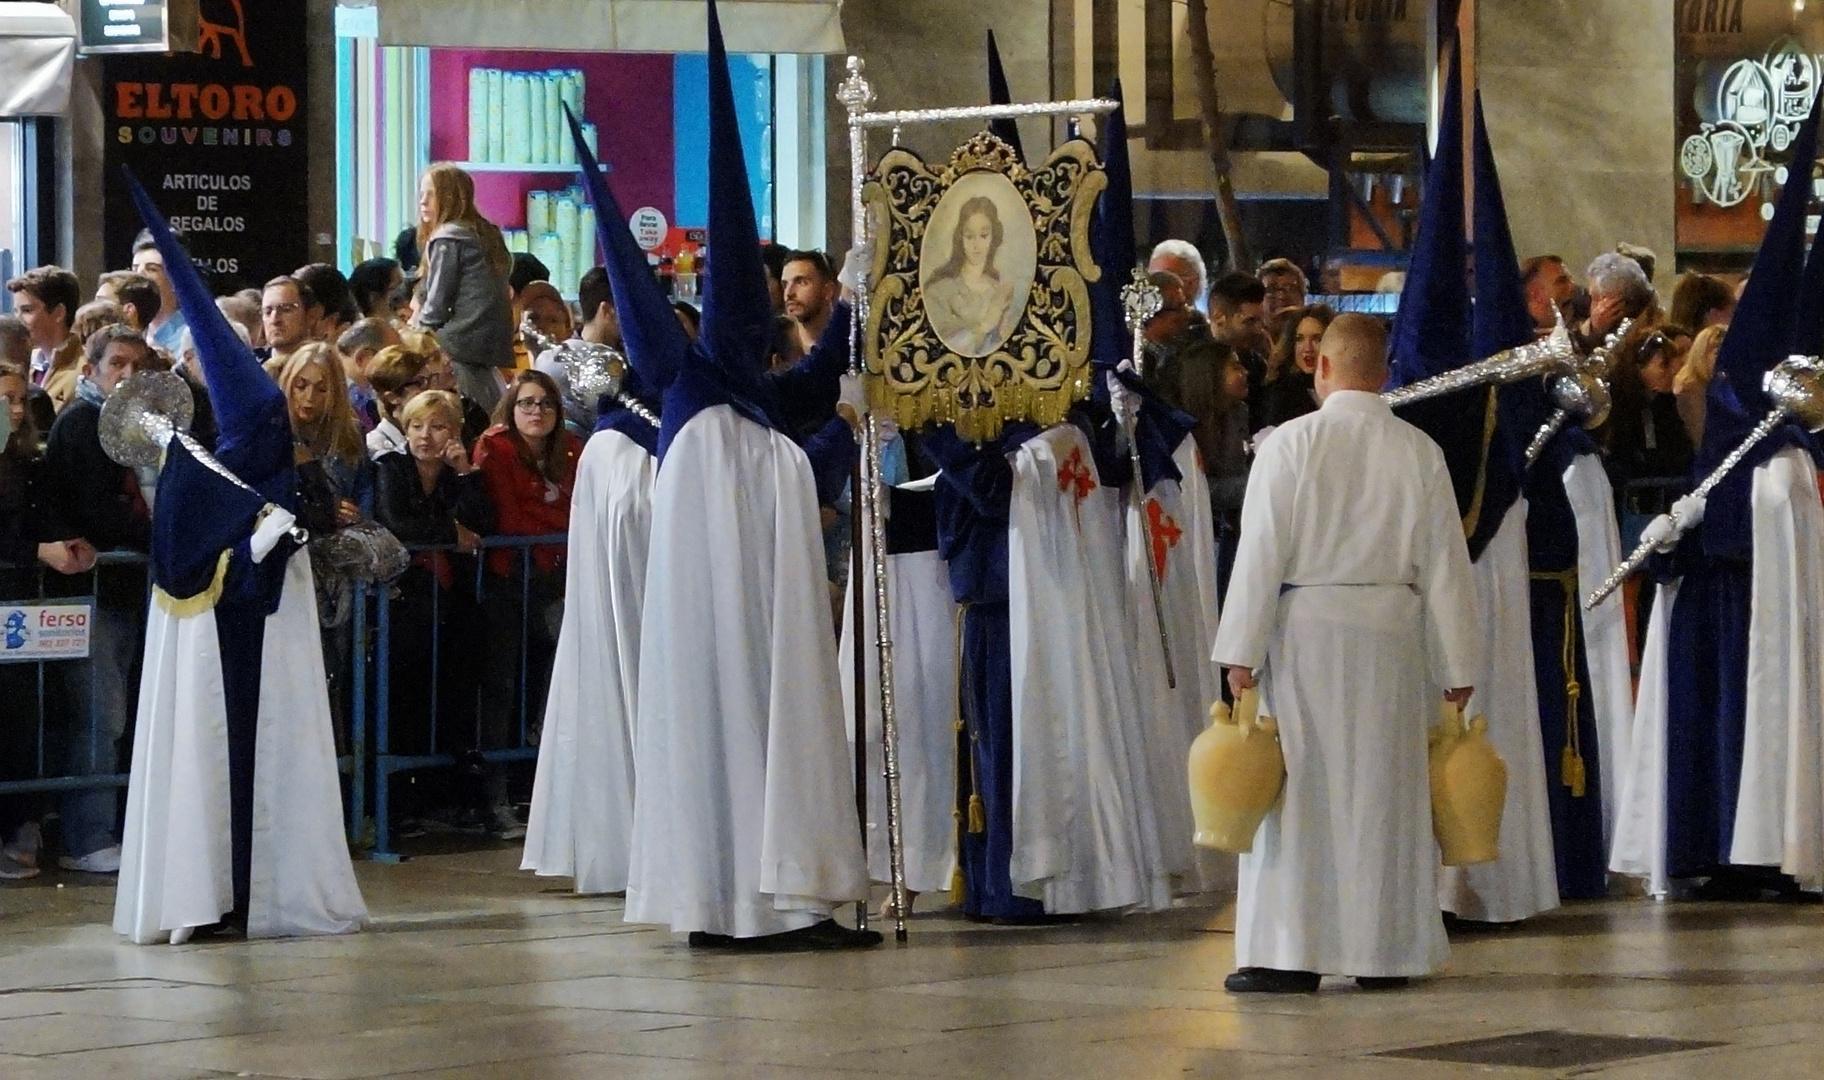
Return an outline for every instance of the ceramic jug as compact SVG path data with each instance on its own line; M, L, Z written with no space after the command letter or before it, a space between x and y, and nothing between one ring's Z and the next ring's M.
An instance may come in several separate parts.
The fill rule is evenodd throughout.
M1445 866L1466 866L1496 861L1499 855L1498 841L1507 785L1507 767L1487 737L1487 721L1483 715L1466 722L1461 706L1443 703L1441 724L1430 732L1429 770L1434 830Z
M1274 720L1258 715L1258 692L1250 688L1241 695L1233 709L1219 700L1211 709L1212 724L1194 740L1188 759L1188 775L1196 828L1194 842L1198 845L1235 853L1248 853L1259 825L1279 799L1285 780L1285 766Z

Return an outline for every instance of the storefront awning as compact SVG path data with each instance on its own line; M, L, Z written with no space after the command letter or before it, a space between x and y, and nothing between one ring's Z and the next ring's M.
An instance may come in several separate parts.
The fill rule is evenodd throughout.
M0 118L63 114L68 107L77 33L72 18L55 4L32 2L0 2Z
M376 38L381 45L602 52L703 52L706 45L706 6L700 0L435 0L339 0L339 34ZM845 49L840 23L840 0L722 0L718 9L730 53L840 53Z

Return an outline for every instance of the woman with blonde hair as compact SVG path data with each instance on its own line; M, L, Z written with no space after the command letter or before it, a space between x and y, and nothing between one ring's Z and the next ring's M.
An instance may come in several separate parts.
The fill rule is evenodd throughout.
M1692 341L1686 352L1683 365L1673 378L1672 387L1678 414L1693 445L1701 445L1704 430L1707 389L1714 376L1716 359L1728 327L1724 324L1713 324L1700 331Z
M437 163L426 170L420 182L418 240L425 262L424 301L416 317L416 326L434 329L454 364L460 393L489 410L500 400L503 379L498 369L513 367L513 323L507 280L510 257L498 228L481 216L476 206L473 180L466 172L448 163Z
M280 373L279 384L286 397L294 438L294 450L305 505L299 519L314 533L325 533L356 523L371 505L372 473L365 445L348 396L339 360L327 345L312 342L290 355Z

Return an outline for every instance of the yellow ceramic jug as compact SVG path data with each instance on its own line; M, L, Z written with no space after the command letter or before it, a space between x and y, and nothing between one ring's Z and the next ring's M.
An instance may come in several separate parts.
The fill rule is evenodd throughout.
M1188 775L1196 828L1193 843L1234 853L1247 853L1262 820L1278 801L1285 782L1285 764L1273 718L1258 716L1258 692L1250 688L1241 695L1234 710L1219 700L1211 709L1212 724L1194 740L1188 759Z
M1496 861L1499 855L1499 835L1506 794L1507 767L1488 739L1486 717L1478 716L1466 723L1462 707L1443 703L1441 725L1430 733L1429 769L1434 831L1445 866L1466 866Z

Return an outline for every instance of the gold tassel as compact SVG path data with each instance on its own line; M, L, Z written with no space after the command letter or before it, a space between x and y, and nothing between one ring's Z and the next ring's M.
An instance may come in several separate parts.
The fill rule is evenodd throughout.
M1565 746L1561 760L1561 780L1571 791L1572 797L1581 798L1586 794L1586 769L1584 760L1578 751L1570 746Z
M952 905L957 906L963 905L966 899L966 890L964 876L959 866L954 868L950 886L950 901Z
M976 764L975 745L979 740L977 731L969 728L969 766L971 786L971 793L968 804L967 825L969 834L983 834L986 830L986 820L985 805L981 798ZM963 647L964 621L968 608L967 604L959 606L956 619L956 650L957 671L963 669ZM961 731L968 727L963 713L959 687L958 712L955 724L956 730Z

